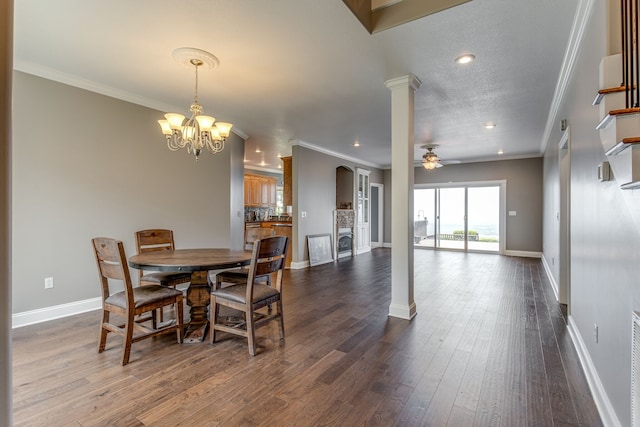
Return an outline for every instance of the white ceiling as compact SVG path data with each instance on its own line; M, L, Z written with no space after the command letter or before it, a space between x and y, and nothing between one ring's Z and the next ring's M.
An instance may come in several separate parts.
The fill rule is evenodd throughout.
M441 145L436 151L443 160L475 161L499 158L498 150L504 150L503 158L540 156L542 141L578 0L475 0L370 36L341 0L121 0L99 1L75 0L20 0L15 2L14 68L165 111L186 113L193 94L193 70L175 62L170 53L178 47L196 47L210 52L220 58L218 69L200 72L199 96L206 113L233 124L246 137L246 164L256 166L264 159L264 168L276 169L281 162L274 156L290 154L292 140L381 167L391 165L390 120L390 92L384 81L412 73L423 82L415 97L415 129L416 161L425 152L418 147L428 142ZM473 53L477 60L463 67L453 61L462 53ZM483 127L488 121L498 124L492 131ZM158 126L158 141L164 141Z

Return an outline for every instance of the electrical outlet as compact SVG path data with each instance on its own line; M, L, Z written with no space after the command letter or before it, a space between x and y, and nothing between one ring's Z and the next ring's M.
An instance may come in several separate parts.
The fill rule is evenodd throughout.
M301 218L306 218L307 216L307 212L305 211L301 211Z
M594 323L594 339L597 344L599 339L598 334L598 324L596 323Z
M44 288L46 289L50 289L54 287L54 281L53 277L48 277L44 279Z

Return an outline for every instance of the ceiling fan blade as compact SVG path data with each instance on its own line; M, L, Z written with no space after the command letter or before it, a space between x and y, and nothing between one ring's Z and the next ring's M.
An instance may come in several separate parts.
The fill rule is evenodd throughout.
M436 164L436 168L439 168L444 166L442 163L438 162Z

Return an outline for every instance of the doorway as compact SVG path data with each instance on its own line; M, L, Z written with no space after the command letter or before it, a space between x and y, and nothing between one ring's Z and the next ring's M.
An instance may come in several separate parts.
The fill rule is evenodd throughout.
M383 235L383 229L384 219L383 214L384 210L383 201L384 188L383 184L370 183L371 215L370 225L371 233L371 248L382 247L384 238Z
M570 131L568 128L563 135L558 147L559 162L560 188L559 213L558 217L559 223L559 266L558 301L562 304L566 304L570 315L570 282L571 278L570 273L570 182L571 178L570 171L571 158L570 135Z
M440 249L475 252L503 253L504 227L503 209L506 183L502 181L495 182L467 183L446 185L422 186L414 190L414 247L419 248Z

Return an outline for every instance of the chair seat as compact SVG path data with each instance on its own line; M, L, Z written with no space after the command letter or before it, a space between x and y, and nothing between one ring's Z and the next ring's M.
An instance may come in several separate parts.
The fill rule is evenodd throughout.
M242 304L246 304L246 295L247 287L246 283L241 285L236 285L211 291L211 295L217 298L222 298ZM278 296L279 292L273 287L260 283L254 284L253 299L252 303L254 304L266 301Z
M157 283L158 285L167 286L183 283L188 283L191 279L191 274L184 272L154 272L143 275L140 279L141 282L146 282Z
M159 285L147 285L149 286L144 286L133 288L135 307L136 308L166 299L170 299L182 294L181 291L171 288ZM121 291L110 295L104 302L108 304L125 309L127 300L125 292Z

